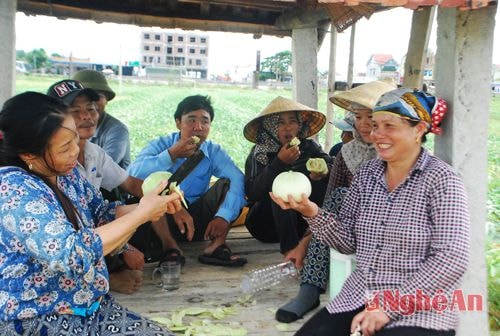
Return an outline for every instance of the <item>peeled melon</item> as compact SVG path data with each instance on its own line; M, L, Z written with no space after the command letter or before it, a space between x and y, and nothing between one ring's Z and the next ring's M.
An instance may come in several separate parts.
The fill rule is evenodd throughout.
M272 186L272 191L274 195L282 199L283 201L288 202L288 195L291 195L295 201L300 202L302 199L302 194L306 194L307 198L311 195L312 188L311 184L308 178L303 174L299 172L289 171L278 174L274 180Z

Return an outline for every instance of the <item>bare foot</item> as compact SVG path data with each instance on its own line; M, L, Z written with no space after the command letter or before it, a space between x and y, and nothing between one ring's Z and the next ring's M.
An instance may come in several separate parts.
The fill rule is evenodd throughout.
M142 283L142 271L138 270L131 270L127 269L122 271L110 273L110 290L126 294L132 294L138 290Z

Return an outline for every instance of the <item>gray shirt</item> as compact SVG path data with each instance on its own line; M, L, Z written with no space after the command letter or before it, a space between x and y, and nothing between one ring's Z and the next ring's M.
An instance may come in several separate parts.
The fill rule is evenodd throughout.
M124 182L127 177L129 176L127 172L116 163L113 160L102 148L97 145L87 141L84 148L84 167L79 163L77 164L77 168L82 176L84 176L96 189L103 188L109 191L117 187Z
M131 162L130 155L130 141L128 128L119 120L105 112L104 114L99 122L94 136L90 140L91 142L96 144L102 148L118 165L124 169L126 169Z

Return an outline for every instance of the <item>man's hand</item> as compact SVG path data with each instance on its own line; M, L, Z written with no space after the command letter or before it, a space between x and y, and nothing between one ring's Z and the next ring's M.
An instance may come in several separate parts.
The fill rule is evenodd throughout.
M288 165L292 164L300 157L300 153L299 146L294 146L288 147L288 144L285 144L280 150L277 155L280 160L284 163Z
M194 154L198 147L193 141L192 137L184 138L181 137L173 146L168 149L169 154L170 154L172 161L174 161L178 158L185 158L189 157Z
M132 245L128 244L128 250L125 250L122 255L123 255L123 259L125 263L128 267L129 268L133 270L143 270L145 262L144 259L144 254L140 251L134 247Z
M231 224L224 219L220 217L215 217L214 219L210 221L204 235L205 240L213 240L217 238L224 237L226 236L228 232Z
M187 231L186 237L188 241L191 241L193 237L195 230L192 216L190 215L186 209L182 208L180 211L174 214L173 215L174 220L180 231L183 235Z
M351 325L351 334L355 330L358 325L360 325L361 331L363 336L370 336L375 334L375 332L381 330L384 326L390 322L390 318L381 310L377 311L370 311L364 310L356 315L353 319Z

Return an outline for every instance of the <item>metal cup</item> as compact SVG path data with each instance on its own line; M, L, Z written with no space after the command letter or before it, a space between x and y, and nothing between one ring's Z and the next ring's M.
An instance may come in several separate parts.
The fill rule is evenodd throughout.
M152 277L153 282L158 280L157 276L158 272L160 276L156 286L161 288L168 291L172 291L178 289L179 287L181 268L181 264L176 261L166 261L161 263L158 267L154 269Z

